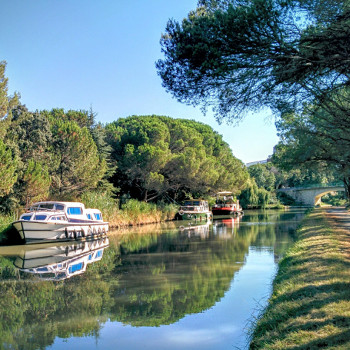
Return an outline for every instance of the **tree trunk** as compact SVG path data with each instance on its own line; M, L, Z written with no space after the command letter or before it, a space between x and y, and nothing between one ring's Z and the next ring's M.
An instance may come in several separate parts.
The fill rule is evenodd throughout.
M350 203L350 177L344 177L343 181L344 183L345 192L347 201Z

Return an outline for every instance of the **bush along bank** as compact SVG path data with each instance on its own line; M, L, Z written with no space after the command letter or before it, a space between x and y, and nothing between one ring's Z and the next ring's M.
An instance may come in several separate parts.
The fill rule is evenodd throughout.
M250 349L294 349L350 349L350 235L348 231L331 225L331 221L326 218L325 209L316 209L303 219L301 227L297 232L297 241L280 262L278 272L273 285L273 292L268 305L260 319L258 320L251 336Z

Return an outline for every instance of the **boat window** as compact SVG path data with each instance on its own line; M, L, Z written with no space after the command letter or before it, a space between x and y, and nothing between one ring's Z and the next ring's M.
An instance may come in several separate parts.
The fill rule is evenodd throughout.
M42 221L46 219L47 217L47 215L36 215L34 219L37 220Z
M80 207L69 207L67 211L69 213L67 214L74 215L82 215L82 208Z
M87 214L88 219L92 220L91 214Z
M36 269L38 272L44 272L49 271L48 267L40 267Z
M44 204L40 204L39 207L41 209L54 209L54 204L50 203L42 203Z
M20 218L23 220L30 220L32 215L24 215Z
M56 210L64 210L64 205L60 204L56 204Z
M66 273L65 272L61 272L56 275L56 279L62 279L65 278L63 279L67 278Z
M82 262L80 263L78 263L70 266L69 269L69 273L73 273L77 271L82 270L84 266Z
M96 220L102 220L102 217L100 213L94 213Z
M52 221L56 221L57 219L57 217L52 217L48 220Z

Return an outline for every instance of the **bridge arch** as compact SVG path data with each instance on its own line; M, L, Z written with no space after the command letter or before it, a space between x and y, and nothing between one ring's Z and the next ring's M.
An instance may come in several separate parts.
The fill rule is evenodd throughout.
M312 207L320 203L322 196L328 193L334 192L345 191L344 185L340 185L333 185L323 186L319 185L317 186L303 187L287 188L283 188L278 190L279 192L283 192L292 197L295 201L299 202L304 205Z
M339 190L328 190L321 193L315 196L315 200L314 205L319 205L321 202L321 198L325 195L329 193L335 192L339 192L341 191L345 192L344 186L341 190L337 189Z

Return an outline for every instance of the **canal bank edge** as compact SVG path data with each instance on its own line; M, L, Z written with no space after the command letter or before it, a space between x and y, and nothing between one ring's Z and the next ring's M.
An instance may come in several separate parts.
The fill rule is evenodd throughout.
M273 293L266 308L256 323L251 335L250 349L291 349L295 350L308 349L350 349L350 213L344 208L319 208L311 211L303 220L300 227L297 231L297 241L280 262L278 272L273 284Z

